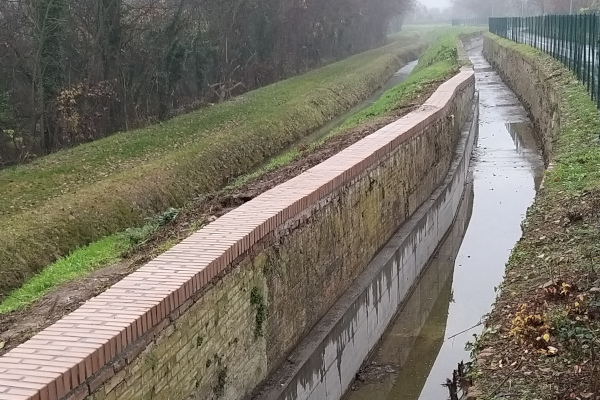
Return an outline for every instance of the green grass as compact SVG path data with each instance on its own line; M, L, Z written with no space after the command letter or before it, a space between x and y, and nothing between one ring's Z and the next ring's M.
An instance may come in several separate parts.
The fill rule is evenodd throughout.
M405 81L387 91L372 105L347 119L337 131L333 133L334 135L387 114L399 108L407 105L419 95L425 87L441 80L446 80L458 72L461 66L458 58L457 45L460 35L470 33L474 30L467 28L456 28L449 27L428 32L428 41L432 41L431 45L421 57L417 66Z
M142 224L145 218L158 214L171 207L179 207L195 196L222 188L237 177L245 173L365 98L390 77L404 63L419 56L426 45L413 39L390 44L307 73L245 94L230 101L175 118L162 124L116 135L41 158L33 163L0 171L0 254L0 298L36 274L44 267L80 247L130 227Z
M30 279L20 288L14 291L0 303L0 314L8 313L26 307L60 285L87 274L97 269L117 261L130 247L129 243L119 235L113 235L96 242L88 246L75 251L71 255L60 260L45 269L39 274Z
M558 134L557 149L555 161L556 165L548 175L547 182L548 187L555 190L566 190L574 192L595 188L600 184L600 150L598 140L600 132L600 120L598 111L583 87L577 82L572 82L563 89L565 104L561 113L564 121Z
M177 217L179 211L175 209L170 209L150 219L142 226L128 229L124 231L99 240L87 246L81 247L65 257L60 259L44 269L38 274L27 280L24 285L10 293L0 304L0 315L25 308L52 290L63 284L119 261L135 246L150 238L160 227L166 225ZM164 252L168 249L165 244Z
M412 37L421 39L429 44L433 44L441 38L454 36L458 34L469 34L479 32L483 30L487 30L487 27L453 27L449 25L406 25L401 32L392 34L388 37L392 40L397 40L403 37Z
M289 164L297 159L300 155L298 149L293 148L271 159L265 164L254 171L248 174L237 177L234 182L226 187L226 189L234 189L262 176L267 173Z

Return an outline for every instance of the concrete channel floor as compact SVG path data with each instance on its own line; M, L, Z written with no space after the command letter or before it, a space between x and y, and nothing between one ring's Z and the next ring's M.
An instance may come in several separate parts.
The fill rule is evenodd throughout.
M503 277L505 264L513 247L522 234L520 226L541 182L544 166L533 132L533 128L524 108L482 55L482 41L472 42L469 56L474 65L480 98L479 140L471 162L473 181L465 189L464 202L467 208L458 218L455 226L426 271L412 294L363 368L358 380L346 396L348 400L384 399L389 400L439 400L447 398L448 390L440 385L448 379L459 362L470 360L464 345L483 329L477 325L490 310Z

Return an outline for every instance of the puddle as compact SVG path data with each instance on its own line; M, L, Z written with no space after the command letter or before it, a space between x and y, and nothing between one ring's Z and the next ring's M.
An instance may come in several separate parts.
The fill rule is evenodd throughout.
M350 400L375 399L380 400L440 400L448 397L448 390L442 386L460 361L470 359L464 345L482 330L479 324L483 316L489 312L496 296L496 288L502 281L505 265L512 249L522 234L520 226L540 184L544 168L543 161L533 134L533 127L519 101L483 58L481 44L470 51L469 55L475 67L477 85L480 95L480 116L478 144L471 161L472 181L472 209L470 221L459 218L447 240L443 244L437 257L433 259L411 296L391 325L346 397ZM463 237L456 233L460 226L467 227ZM432 285L432 277L438 277L438 286Z

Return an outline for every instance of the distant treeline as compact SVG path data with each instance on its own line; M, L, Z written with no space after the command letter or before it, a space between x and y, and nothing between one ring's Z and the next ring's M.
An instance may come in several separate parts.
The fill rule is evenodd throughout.
M391 18L406 13L412 0L5 0L0 2L0 165L22 161L63 148L164 119L210 102L216 102L317 66L382 44Z

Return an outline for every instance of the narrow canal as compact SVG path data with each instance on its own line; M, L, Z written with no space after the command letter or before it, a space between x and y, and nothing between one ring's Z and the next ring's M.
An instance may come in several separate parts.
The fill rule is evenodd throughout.
M442 385L460 361L469 359L469 352L465 350L466 343L482 330L480 323L485 314L489 312L496 296L496 289L502 281L505 265L512 249L521 236L521 223L541 182L544 166L533 132L533 127L523 106L482 56L482 40L476 40L467 46L470 58L474 65L480 98L479 138L471 163L472 180L467 186L456 222L414 289L375 350L365 363L351 389L344 397L348 400L440 400L448 397L448 391Z
M326 136L339 127L348 119L359 112L369 107L379 100L384 93L390 89L404 82L416 67L419 60L413 60L408 63L397 71L392 76L387 82L374 92L366 99L351 108L342 114L336 117L315 131L297 141L281 151L276 155L266 160L254 168L252 172L260 170L267 165L272 162L273 159L294 149L299 149L318 141Z
M332 120L308 136L301 139L299 144L295 146L311 143L317 141L325 136L335 129L341 126L348 118L369 107L379 100L384 93L390 89L404 82L416 67L418 63L418 59L410 62L396 72L383 86L378 89L366 99Z

